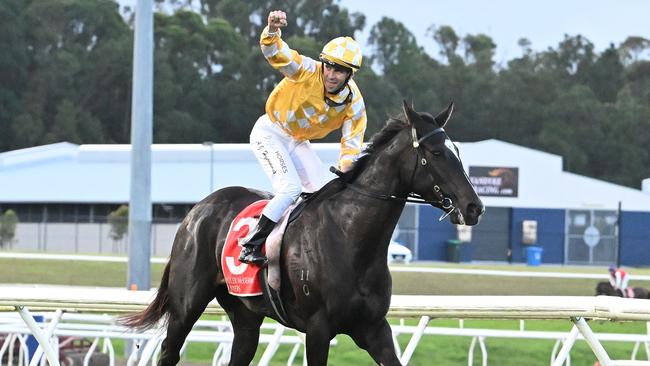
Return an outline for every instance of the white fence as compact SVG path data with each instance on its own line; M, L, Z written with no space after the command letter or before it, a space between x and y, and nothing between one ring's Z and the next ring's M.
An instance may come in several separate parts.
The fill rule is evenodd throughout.
M88 366L101 345L101 353L107 356L107 365L114 366L116 362L114 340L133 341L139 346L133 348L127 361L127 365L143 364L152 359L156 359L160 351L160 345L164 335L163 330L159 329L138 333L117 324L116 317L107 315L66 313L59 311L32 314L43 318L44 324L55 325L48 327L48 337L54 349L76 338L92 339L92 343L82 355L74 355L83 358L83 364ZM0 313L0 334L6 334L6 339L0 350L0 361L4 357L7 361L6 365L28 366L32 363L38 363L42 353L35 354L30 363L27 354L27 338L33 331L20 319L19 314L15 313ZM186 346L190 343L209 343L216 346L212 360L212 365L223 365L228 363L233 336L232 328L228 320L217 321L199 320L186 339ZM267 346L259 364L266 365L274 355L279 345L292 345L292 352L288 362L292 363L304 343L300 336L285 334L285 328L280 324L266 323L261 326L260 345ZM181 352L185 352L185 346Z
M608 297L584 297L564 296L554 297L532 296L393 296L389 313L390 317L419 319L419 324L414 327L395 326L395 333L407 333L413 335L403 351L396 346L403 364L408 364L423 334L435 334L444 330L426 326L431 318L486 319L558 319L571 320L575 325L569 334L546 334L542 337L531 332L523 333L499 333L493 330L455 330L455 334L474 337L467 363L471 365L474 346L478 342L483 353L483 364L487 364L487 354L483 341L487 337L516 337L549 338L556 339L556 346L553 352L551 365L558 366L564 364L574 343L580 335L585 339L602 365L650 365L648 361L612 361L598 339L636 342L635 350L642 343L648 346L650 335L594 335L584 319L597 319L619 321L650 321L650 301L646 300ZM51 365L60 365L49 339L54 332L61 317L52 317L45 330L35 323L29 311L49 311L85 313L122 313L142 310L155 295L152 291L133 292L121 289L52 287L40 286L0 286L0 311L18 311L25 324L43 347ZM294 344L294 354L300 346L299 337L286 336L283 328L277 326L269 338L267 349L276 348L282 342ZM144 365L155 353L162 336L148 335L150 346L145 346L142 352L139 365ZM213 300L206 310L206 314L223 314L223 310ZM218 338L228 344L228 336L217 337L216 333L205 337L215 342ZM560 342L564 342L562 348L558 350Z

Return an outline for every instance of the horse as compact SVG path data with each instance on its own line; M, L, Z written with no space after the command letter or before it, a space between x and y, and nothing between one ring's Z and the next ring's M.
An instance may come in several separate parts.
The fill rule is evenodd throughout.
M390 118L382 129L376 134L349 171L340 174L313 195L300 214L285 230L280 256L282 284L280 294L290 325L306 335L306 360L309 365L327 365L330 340L338 334L347 334L380 365L399 365L386 315L389 309L392 283L386 259L390 238L407 201L414 200L436 206L455 224L476 225L484 211L484 206L465 173L457 148L444 129L453 111L453 102L435 117L425 112L417 112L404 101L403 115ZM162 318L166 323L166 337L162 344L158 365L175 365L179 360L179 352L186 337L210 301L215 298L228 315L234 332L229 365L249 365L255 355L262 322L266 316L282 322L273 311L271 303L262 296L236 297L228 292L219 261L231 222L240 211L257 200L272 198L269 193L242 187L227 187L216 191L195 205L183 220L175 236L169 261L166 266L155 298L145 310L122 318L123 325L142 330L152 327Z
M620 297L624 297L622 291L622 290L614 288L609 282L599 282L596 288L596 295L616 296ZM634 287L633 290L634 298L646 299L650 299L650 292L648 289L640 287Z

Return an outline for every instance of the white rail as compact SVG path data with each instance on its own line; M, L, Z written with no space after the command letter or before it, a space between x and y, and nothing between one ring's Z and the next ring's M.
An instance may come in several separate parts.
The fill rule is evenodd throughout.
M623 365L650 365L650 362L632 361L612 361L598 339L591 331L585 319L598 319L620 321L650 321L650 301L638 299L626 299L614 297L560 296L555 297L541 296L398 296L392 298L389 316L403 318L421 318L421 325L413 329L412 337L401 359L402 363L407 364L422 335L426 332L428 319L436 318L483 319L558 319L571 320L574 324L575 330L568 334L563 347L553 365L561 365L565 360L575 339L580 333L591 347L602 366ZM90 313L106 313L117 314L142 310L154 296L154 291L141 291L135 292L122 289L39 286L0 286L0 311L12 311L26 309L33 311L56 311ZM223 311L214 300L205 311L209 314L223 314ZM26 321L27 326L36 333L42 330L35 328ZM40 343L45 349L47 355L49 343ZM51 360L50 365L58 365Z

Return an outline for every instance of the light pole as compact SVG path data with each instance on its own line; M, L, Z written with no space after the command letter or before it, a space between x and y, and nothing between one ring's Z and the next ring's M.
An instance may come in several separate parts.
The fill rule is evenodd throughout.
M211 141L205 141L207 142L203 142L203 146L206 146L210 148L210 167L209 171L210 177L209 182L210 180L210 189L209 193L212 193L214 188L213 183L213 158L214 148L213 150L214 143Z

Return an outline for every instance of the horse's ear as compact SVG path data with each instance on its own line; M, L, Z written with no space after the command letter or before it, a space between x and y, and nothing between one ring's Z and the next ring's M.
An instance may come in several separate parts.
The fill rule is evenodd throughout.
M435 117L435 120L440 127L444 127L446 125L450 118L453 112L454 103L452 101L449 106Z
M410 124L414 125L416 121L420 120L420 117L417 112L415 112L413 108L409 106L405 99L404 101L403 99L403 110L407 120Z

